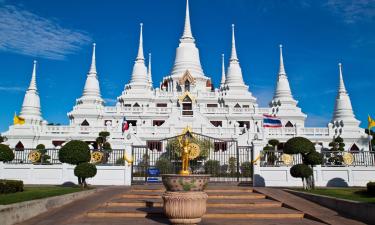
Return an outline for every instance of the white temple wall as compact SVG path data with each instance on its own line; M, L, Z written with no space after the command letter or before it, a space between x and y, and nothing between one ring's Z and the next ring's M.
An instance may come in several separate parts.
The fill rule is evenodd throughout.
M316 166L314 169L314 173L315 185L318 187L336 187L359 186L363 187L366 186L367 182L375 180L375 167L350 166L348 167L327 167ZM270 187L274 186L281 187L302 187L302 180L299 178L295 178L290 175L290 167L261 167L257 166L256 170L254 167L254 180L253 182L254 186L265 186Z

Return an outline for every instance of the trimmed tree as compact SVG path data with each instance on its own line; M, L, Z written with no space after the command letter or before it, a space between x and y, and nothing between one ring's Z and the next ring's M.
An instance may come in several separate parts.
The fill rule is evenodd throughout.
M90 178L95 176L97 172L97 170L96 166L90 163L86 162L78 164L75 168L74 171L75 176L76 176L81 179L81 185L83 188L87 188L86 178Z
M50 156L48 155L47 154L47 150L45 149L45 145L43 144L38 144L36 147L37 151L40 152L41 156L39 162L43 163L41 164L45 163L49 163Z
M283 152L287 154L301 154L302 160L303 163L292 166L290 170L290 174L294 177L302 179L304 189L308 190L309 189L313 189L314 185L313 166L318 165L322 163L322 155L316 151L314 145L310 140L303 137L295 137L290 139L285 143L284 147Z
M11 161L13 160L15 156L13 152L9 147L9 146L2 144L0 144L0 162L6 162Z
M326 153L329 154L329 158L328 160L331 164L336 165L342 165L343 160L342 155L338 152L341 152L345 150L345 144L343 138L342 139L339 135L338 137L334 138L332 142L329 143L330 149L331 152L332 150L332 153Z
M100 151L103 152L104 157L103 161L105 164L108 160L110 152L112 152L112 148L110 143L108 142L107 142L109 135L110 137L110 132L106 131L102 131L100 132L99 133L99 137L96 138L96 142Z
M59 159L62 163L66 163L76 165L75 174L78 178L78 182L83 188L87 187L86 178L93 177L96 173L96 169L95 165L88 163L91 158L90 150L88 144L85 142L77 140L72 140L63 146L59 151ZM82 164L90 164L91 166L84 165L80 166ZM93 173L93 166L95 169L95 173ZM76 174L76 168L78 172ZM83 172L87 172L86 174Z

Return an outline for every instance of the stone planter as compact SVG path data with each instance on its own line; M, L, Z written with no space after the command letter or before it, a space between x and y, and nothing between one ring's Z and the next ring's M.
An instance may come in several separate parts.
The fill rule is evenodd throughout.
M162 175L163 183L167 191L162 195L164 203L163 206L164 213L169 219L172 224L196 224L201 221L201 217L205 214L206 210L206 203L208 197L204 190L207 186L209 179L209 175L191 175L187 176L177 175Z

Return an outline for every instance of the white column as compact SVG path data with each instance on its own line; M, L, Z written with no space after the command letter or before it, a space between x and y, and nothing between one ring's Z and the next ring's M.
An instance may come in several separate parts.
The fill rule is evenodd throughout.
M260 159L254 163L253 168L253 186L257 187L258 186L265 186L265 181L263 177L261 176L260 165ZM252 143L253 151L253 160L258 159L256 158L260 156L260 152L262 151L262 146L263 146L261 141L254 140Z

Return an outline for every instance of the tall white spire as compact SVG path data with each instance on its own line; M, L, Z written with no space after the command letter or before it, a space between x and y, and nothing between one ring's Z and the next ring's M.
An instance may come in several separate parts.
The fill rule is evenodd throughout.
M237 55L235 39L235 35L234 24L232 24L232 45L231 56L229 65L226 78L226 84L229 86L243 86L246 84L244 84L242 72Z
M143 23L140 23L140 30L139 45L138 52L136 60L138 61L139 60L144 60L143 44Z
M281 105L290 104L295 106L297 105L297 101L293 98L290 87L286 72L285 71L283 56L283 52L282 45L279 45L280 51L280 61L278 77L275 90L274 96L272 102L275 102L283 104Z
M193 35L192 34L190 21L189 4L189 0L186 0L186 8L185 19L184 30L183 34L181 38L182 43L183 42L187 40L194 41Z
M201 65L200 60L199 51L195 44L195 41L192 35L190 19L189 4L188 0L186 2L186 10L184 30L178 47L176 50L176 55L174 64L171 73L172 77L181 77L188 70L193 77L201 77L199 78L205 77Z
M29 87L26 92L24 98L21 111L20 116L25 119L27 124L33 124L31 123L37 124L41 122L42 120L41 113L40 100L39 95L37 90L36 79L36 67L37 61L34 60L33 65L33 69L30 83Z
M82 96L78 101L77 103L80 104L84 103L93 104L103 104L103 100L101 96L100 89L100 87L97 75L96 64L96 45L97 44L93 43L92 57L92 61L87 76Z
M345 126L353 126L358 127L360 122L356 119L353 111L351 101L344 84L342 69L342 65L343 64L339 63L339 83L337 96L336 98L335 107L332 120L333 123L337 123L342 124Z
M139 45L138 52L133 68L130 84L133 88L144 88L149 85L147 70L145 63L143 49L143 25L144 24L140 23L140 28Z
M226 80L225 75L225 65L224 54L222 54L222 74L221 81L220 85L223 86L225 83L225 78Z
M97 73L96 66L96 43L93 43L93 49L92 56L92 60L89 72L89 74L91 73L95 73L95 74Z
M280 50L280 60L279 71L279 75L286 75L284 64L283 55L282 47L284 47L280 44L279 46Z
M230 61L238 61L237 53L236 49L235 38L235 32L234 28L235 26L236 25L232 24L232 45L231 56Z
M153 82L152 80L152 76L151 61L151 57L152 59L151 53L149 53L148 66L148 70L147 68L148 74L148 80L151 87L152 87Z

